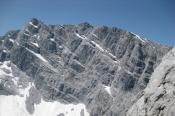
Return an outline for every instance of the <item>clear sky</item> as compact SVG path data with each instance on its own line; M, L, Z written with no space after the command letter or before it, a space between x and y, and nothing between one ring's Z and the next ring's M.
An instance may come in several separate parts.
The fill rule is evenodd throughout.
M2 35L9 30L16 29L20 29L27 21L33 17L35 17L49 24L77 24L83 22L88 22L93 25L98 26L104 25L118 27L130 31L147 38L167 45L175 45L175 0L0 0L0 35Z

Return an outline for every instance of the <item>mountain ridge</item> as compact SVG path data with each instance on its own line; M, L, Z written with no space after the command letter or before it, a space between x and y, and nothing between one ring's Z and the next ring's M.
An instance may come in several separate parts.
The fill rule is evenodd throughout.
M85 23L77 25L47 25L34 18L29 21L22 29L14 32L10 32L6 34L1 41L0 48L0 62L10 61L12 65L14 64L16 68L13 69L21 71L23 75L33 82L35 86L34 95L37 93L46 101L58 101L62 103L73 104L81 103L85 104L90 116L124 116L126 112L134 103L147 85L154 70L161 61L163 56L173 48L171 47L161 45L142 38L129 32L116 28L110 28L105 26L101 27L94 27L89 24ZM32 102L33 104L26 104L28 110L31 114L35 112L34 105L39 103L32 98L30 98L29 103ZM3 87L2 91L15 91L11 88ZM2 82L0 85L5 86ZM21 75L17 75L21 78ZM13 78L12 74L11 78Z

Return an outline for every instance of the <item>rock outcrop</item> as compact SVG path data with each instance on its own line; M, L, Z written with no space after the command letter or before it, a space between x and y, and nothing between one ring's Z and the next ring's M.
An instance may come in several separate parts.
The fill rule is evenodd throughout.
M144 91L142 96L130 109L127 114L129 116L174 116L175 114L175 72L175 48L174 48L164 57L161 63L155 70L155 71L151 77L151 79L148 85Z

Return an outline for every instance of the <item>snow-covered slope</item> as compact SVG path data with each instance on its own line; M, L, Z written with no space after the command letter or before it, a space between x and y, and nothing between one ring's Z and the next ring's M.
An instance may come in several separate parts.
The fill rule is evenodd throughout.
M0 116L89 116L89 114L86 109L85 105L80 103L78 104L66 104L55 101L51 102L45 101L41 98L39 98L39 102L37 103L32 102L35 101L36 97L36 95L35 91L34 93L31 93L31 89L35 89L35 85L31 82L26 81L25 83L26 87L22 87L22 85L20 85L19 78L20 77L15 77L12 72L13 72L11 65L12 65L10 61L4 61L6 62L1 62L0 67L0 85L4 87L2 88L5 89L8 91L13 91L17 92L15 94L5 95L0 95ZM34 105L34 109L32 113L31 112L27 110L27 106L29 109L33 107ZM31 96L35 96L35 97L33 97ZM7 81L6 83L4 82ZM12 82L10 83L7 82Z
M35 110L33 114L31 114L26 110L26 106L25 101L26 101L25 97L21 97L16 95L17 96L11 95L7 96L1 95L0 98L0 116L89 116L89 115L86 109L84 104L76 104L78 105L70 104L63 104L59 102L47 102L43 100L40 101L42 102L36 105L35 106ZM65 115L60 115L63 114Z

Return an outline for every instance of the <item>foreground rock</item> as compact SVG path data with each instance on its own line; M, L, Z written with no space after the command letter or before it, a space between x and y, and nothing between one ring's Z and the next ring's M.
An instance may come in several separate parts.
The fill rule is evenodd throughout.
M144 92L141 98L132 106L128 112L127 116L174 116L175 114L175 72L175 48L169 52L163 59L161 63L155 70L155 71L152 76L150 82L144 91Z

